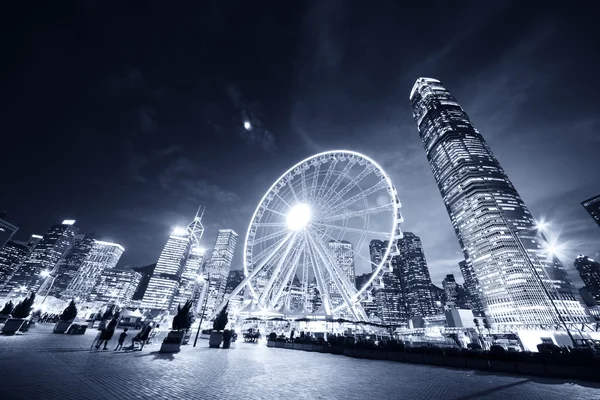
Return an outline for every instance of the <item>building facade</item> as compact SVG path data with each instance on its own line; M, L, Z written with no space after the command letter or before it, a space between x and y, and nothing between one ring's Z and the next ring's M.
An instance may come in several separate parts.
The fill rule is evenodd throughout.
M2 218L0 218L0 248L6 244L12 237L16 232L18 229L18 227L10 223Z
M473 126L468 116L448 90L438 80L429 78L418 78L410 94L414 118L433 173L467 263L471 264L480 289L479 293L487 319L491 325L515 326L558 325L560 317L555 307L568 323L587 323L590 318L564 269L557 259L547 260L543 253L547 245L544 237L535 230L536 224L528 209L482 136Z
M109 268L103 270L98 278L94 287L88 297L87 301L94 303L96 307L108 304L113 304L122 307L126 307L130 305L133 296L142 278L142 274L131 269L125 269Z
M205 271L208 284L207 291L207 295L205 315L209 316L213 314L216 307L223 301L228 278L232 263L237 242L238 234L234 231L230 229L221 229L218 232L215 244L210 257L205 266Z
M142 301L142 307L146 309L166 310L170 308L172 301L179 286L179 283L188 254L190 249L191 243L187 230L184 228L175 227L172 232L160 255L156 266L150 279Z
M401 285L401 289L405 296L407 318L431 316L437 313L435 299L432 290L432 284L422 244L420 238L411 232L404 232L403 238L398 240L398 248L399 252L398 261L398 271Z
M459 298L459 286L457 283L453 274L447 274L445 278L444 278L442 282L442 286L444 290L444 305L448 308L456 308Z
M463 277L464 282L465 302L466 308L472 309L474 316L484 316L483 310L483 306L480 300L479 286L471 264L466 261L461 261L459 264L459 268Z
M78 230L74 225L75 220L66 220L61 224L53 225L42 238L29 255L19 266L17 270L6 286L12 289L19 287L26 287L28 291L36 292L45 279L41 274L42 271L52 271L59 261L72 245Z
M181 276L180 283L177 289L170 308L172 311L176 311L179 305L183 305L188 300L192 300L195 304L200 296L199 276L203 273L202 272L204 261L204 250L201 248L196 246L191 248L190 252L184 266L183 272Z
M337 268L341 275L347 282L350 288L355 286L355 266L353 244L347 241L336 241L332 240L328 242L328 249ZM333 309L344 304L344 301L340 290L333 282L329 276L327 284L332 308ZM344 309L339 316L344 317L348 317L351 315L350 310Z
M600 263L584 255L578 255L574 261L574 265L585 285L585 289L595 301L596 305L600 305Z
M87 301L92 291L96 285L102 273L107 269L111 269L115 268L125 249L120 245L115 243L97 240L93 240L93 244L81 265L61 295L64 300L77 299L81 301Z
M6 297L9 293L4 291L5 284L10 280L20 264L29 252L29 248L26 243L12 240L9 240L5 245L0 248L0 299Z
M600 227L600 195L594 197L584 201L581 203L586 210L589 214Z

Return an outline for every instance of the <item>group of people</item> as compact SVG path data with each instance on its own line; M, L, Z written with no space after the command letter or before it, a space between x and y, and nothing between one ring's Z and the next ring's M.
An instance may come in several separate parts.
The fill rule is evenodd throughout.
M108 321L107 319L101 320L98 329L98 333L89 349L94 348L98 350L103 346L102 350L108 350L107 346L113 336L118 325L118 316L115 316ZM142 347L147 342L150 337L158 335L160 332L160 325L158 324L154 327L148 325L144 326L139 333L132 338L132 343L130 349L133 349L136 342L141 343ZM117 345L114 350L115 351L122 349L125 341L128 335L128 328L124 328L120 335L119 334Z

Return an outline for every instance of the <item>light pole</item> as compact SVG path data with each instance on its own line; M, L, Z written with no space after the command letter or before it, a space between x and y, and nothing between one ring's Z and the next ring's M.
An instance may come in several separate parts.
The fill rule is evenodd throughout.
M538 280L543 290L550 302L560 322L563 326L572 342L574 347L577 347L577 343L571 333L567 325L559 311L556 305L545 284L528 254L527 250L524 245L518 232L515 232L511 229L508 230L511 232L516 239L517 243L524 255L530 267L534 273ZM524 230L527 232L534 233L534 231L537 237L537 231L543 229L543 225L539 224L536 228ZM546 266L542 265L542 269Z
M201 326L205 312L207 302L209 294L210 284L210 273L207 273L206 285L207 285L206 289L206 293L204 297L204 302L202 307L202 311L197 331L194 342L193 347L196 347L197 342L199 334L201 330ZM203 281L205 281L204 276L200 275L197 280L199 283Z
M45 302L51 290L58 275L59 275L58 272L52 271L52 272L45 270L40 272L40 276L44 278L52 277L52 280L41 303L42 304Z

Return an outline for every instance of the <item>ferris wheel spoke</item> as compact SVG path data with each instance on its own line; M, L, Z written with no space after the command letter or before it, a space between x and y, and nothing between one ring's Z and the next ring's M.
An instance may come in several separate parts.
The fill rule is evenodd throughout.
M253 257L253 262L255 265L258 261L263 262L263 257L273 258L279 250L290 238L294 232L289 232L286 237L282 239L278 242L273 243L272 245L265 249L260 252L260 253Z
M278 288L274 297L272 297L271 304L272 307L275 307L287 285L288 282L293 283L293 279L295 276L298 268L299 260L305 248L305 244L303 240L298 240L300 243L299 247L297 248L293 258L291 266L288 269L288 271L281 283L280 287Z
M349 162L342 171L336 178L334 182L328 189L324 196L318 201L318 207L320 208L323 204L332 194L342 182L354 165L354 162Z
M327 187L332 176L338 161L335 159L330 163L323 181L318 190L317 195L315 200L321 199L323 194L323 193Z
M311 233L306 234L314 247L321 260L324 267L328 273L332 284L337 288L337 290L348 307L352 310L352 304L351 297L347 294L351 289L344 284L346 280L336 268L337 263L332 259L327 251L320 247L322 244L313 237Z
M364 236L368 235L387 238L391 237L389 232L383 232L373 231L357 228L353 228L342 226L317 222L312 222L313 225L321 226L332 229L336 229L341 231L354 233L358 233Z
M253 240L253 245L255 245L274 239L287 233L289 233L285 230L281 230L264 236L257 239Z
M287 217L287 215L278 211L268 208L264 208L264 211L266 211L279 215L283 217Z
M306 182L306 177L304 168L301 168L301 173L300 171L301 178L302 196L304 201L306 202L309 198L307 191Z
M322 302L325 308L326 314L330 315L331 311L330 294L323 275L321 267L319 268L317 257L315 253L316 249L308 243L310 243L308 232L304 231L305 240L308 244L308 251L312 266L315 277L317 281L317 285L322 298Z
M294 186L292 180L289 180L287 185L289 188L293 196L296 203L301 203L301 201L294 188Z
M271 273L270 279L265 287L261 296L259 299L259 304L264 304L270 292L273 285L278 278L285 261L293 247L296 239L297 234L295 232L294 234L286 246L284 251L279 257L279 259L274 269Z
M356 202L380 190L387 189L387 181L383 180L378 183L356 195L336 204L336 201L341 200L341 197L331 201L327 203L331 206L322 215L326 216L334 213L339 210Z
M259 222L253 224L253 227L257 228L268 227L287 227L287 223L283 222L269 222L265 223Z
M290 204L283 199L277 192L275 195L289 208L291 208Z
M369 263L375 269L379 268L379 265L374 263L370 260L363 256L352 248L349 249L354 253L354 255ZM322 234L326 236L327 236L333 240L337 240L335 238L328 234L324 232L319 232Z
M346 219L350 218L370 215L386 211L393 210L394 206L394 203L389 203L382 206L366 209L338 214L327 216L319 220L319 222L326 221L332 221Z
M368 163L363 171L362 171L354 178L343 188L337 193L333 193L328 197L324 198L324 203L327 204L334 203L345 196L349 191L359 183L368 175L374 170L373 166Z

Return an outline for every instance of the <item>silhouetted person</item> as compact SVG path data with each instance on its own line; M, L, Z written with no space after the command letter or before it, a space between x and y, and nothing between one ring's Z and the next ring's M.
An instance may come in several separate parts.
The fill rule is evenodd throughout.
M108 324L106 328L101 336L99 343L96 345L96 349L100 349L99 348L103 343L104 345L103 350L108 350L107 345L108 343L111 339L117 326L118 322L116 318L113 318Z
M107 320L101 320L101 321L98 327L98 333L95 338L90 348L91 350L97 343L99 346L99 343L106 328L107 324Z
M125 338L126 340L128 328L124 328L123 332L119 335L118 342L117 346L114 351L120 350L122 348Z

